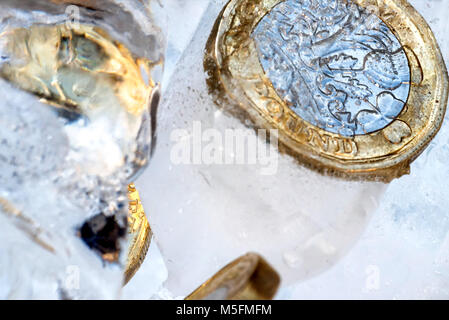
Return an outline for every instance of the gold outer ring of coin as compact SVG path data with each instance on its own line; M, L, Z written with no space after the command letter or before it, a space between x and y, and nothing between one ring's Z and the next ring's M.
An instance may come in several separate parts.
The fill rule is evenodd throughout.
M139 194L134 184L130 183L128 187L129 210L128 221L128 231L131 238L128 250L127 264L125 269L124 278L124 286L128 283L139 269L145 259L151 242L152 232L140 200Z
M362 7L374 6L378 8L379 18L389 27L403 47L409 61L411 76L411 84L408 100L402 112L390 125L376 132L349 138L328 132L305 121L295 114L277 94L271 82L263 71L251 33L261 19L275 6L285 0L231 0L224 8L217 20L207 44L204 63L209 89L219 105L232 114L243 120L251 119L255 128L272 129L279 129L279 150L294 157L303 164L320 172L354 180L377 180L388 182L410 172L410 163L418 157L440 129L445 114L448 95L448 77L446 67L436 40L430 28L420 14L405 0L352 0Z
M261 256L255 253L248 253L227 265L187 297L185 300L269 300L273 299L280 285L280 276Z

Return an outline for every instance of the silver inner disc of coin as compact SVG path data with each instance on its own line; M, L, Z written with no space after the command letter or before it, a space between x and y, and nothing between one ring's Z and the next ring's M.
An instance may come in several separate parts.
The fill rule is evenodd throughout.
M350 0L287 0L277 5L258 23L252 35L257 47L261 64L277 93L298 116L312 124L330 132L349 137L371 133L385 128L401 113L408 98L410 87L410 70L407 56L398 40L386 24L377 16L375 11L361 7Z

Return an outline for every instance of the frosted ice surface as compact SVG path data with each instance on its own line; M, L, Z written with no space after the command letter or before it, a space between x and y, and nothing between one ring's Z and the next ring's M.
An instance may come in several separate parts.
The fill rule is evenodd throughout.
M0 80L0 94L3 98L0 110L1 157L0 168L0 217L2 229L0 233L0 298L21 299L56 299L68 297L75 298L116 298L120 287L122 270L118 265L105 267L101 259L85 246L76 235L76 227L83 223L89 213L89 206L82 209L77 205L96 204L84 196L76 201L62 191L69 187L69 178L64 179L61 175L67 173L64 159L68 152L67 138L57 117L47 106L37 102L36 98L10 86ZM86 178L85 182L93 183Z
M168 153L170 148L169 131L175 128L190 128L193 120L200 118L205 127L240 127L240 123L221 115L207 97L201 72L200 54L211 25L224 1L214 2L208 10L166 89L167 94L161 107L158 150L151 166L139 183L144 192L144 201L152 213L151 221L170 273L167 287L176 292L187 293L229 261L247 249L259 250L285 275L291 273L297 275L296 268L317 267L310 258L300 254L301 236L305 238L314 232L313 223L308 223L306 214L314 205L323 207L341 194L336 189L340 187L353 191L360 187L329 180L297 167L284 158L280 161L280 171L276 177L259 177L255 168L193 166L191 167L170 165ZM282 299L316 298L449 298L449 197L447 160L449 156L449 127L447 119L441 131L425 152L412 166L412 174L390 183L384 198L380 197L381 187L375 186L358 198L366 203L370 193L380 201L380 208L373 213L371 220L355 215L351 217L353 228L349 228L347 243L353 249L341 251L342 259L332 257L333 266L321 266L324 272L302 282L285 282L277 297ZM449 25L445 22L449 9L445 0L421 1L410 1L427 20L435 33L446 61L449 61ZM317 223L330 223L329 216L322 212ZM173 293L164 289L159 297L171 297ZM321 252L332 252L332 247L321 245ZM356 207L359 203L355 194L351 200ZM289 242L299 247L287 251ZM304 194L304 185L312 187ZM363 233L359 240L354 234Z
M166 286L175 295L187 294L228 262L249 251L256 251L265 256L281 273L285 284L294 283L326 270L342 257L354 243L364 229L386 186L379 183L353 183L322 176L297 165L290 157L280 156L277 174L271 176L261 175L261 165L173 165L170 158L172 147L171 133L175 129L187 129L191 134L194 121L200 121L203 129L214 128L223 133L227 128L244 129L244 125L238 120L220 113L207 93L202 62L205 43L215 20L224 3L211 2L193 38L176 67L159 109L157 148L150 166L136 183L142 191L142 200L149 216L156 240L166 261L169 275Z
M164 73L164 78L163 83L168 85L176 64L186 47L189 43L207 7L210 0L169 0L165 2L164 9L168 20L167 37L168 37L166 55L166 63ZM164 84L163 91L167 88Z
M66 116L72 112L41 103L39 98L0 80L0 199L0 298L21 299L113 299L120 298L127 247L126 239L119 238L121 253L116 263L106 263L78 237L79 227L89 218L100 213L110 216L114 215L123 228L128 211L126 189L130 175L141 167L147 159L150 142L149 112L144 104L141 112L135 116L130 116L122 105L104 103L88 115ZM138 56L158 61L162 49L162 33L149 22L141 1L99 1L95 3L122 9L107 13L107 18L94 20L96 25L103 24L104 30L111 30L111 36L120 41ZM9 1L5 0L0 3L0 29L4 35L6 30L38 24L66 23L65 6L50 5L48 1L38 0ZM4 55L6 40L0 44L2 66L16 57ZM81 9L84 24L89 22L94 11ZM37 47L35 52L45 56ZM154 291L148 291L147 296L153 295ZM55 71L50 68L40 72ZM163 280L163 267L160 271ZM56 83L61 79L54 77ZM98 99L99 104L105 101Z

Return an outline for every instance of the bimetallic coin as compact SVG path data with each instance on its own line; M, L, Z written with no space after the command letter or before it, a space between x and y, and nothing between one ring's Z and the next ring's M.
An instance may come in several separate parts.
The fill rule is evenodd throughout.
M405 0L232 0L226 6L217 20L207 45L204 65L208 75L208 84L219 105L243 120L251 119L255 128L278 129L281 151L292 155L305 164L320 171L349 178L389 181L409 172L409 165L424 149L439 130L446 110L448 81L446 68L433 33L424 20Z
M130 243L128 251L128 258L125 273L125 285L131 280L142 264L146 256L151 242L152 232L148 221L141 203L139 194L134 184L130 184L128 187L129 209L128 224L128 228L130 236Z
M260 255L253 253L249 253L232 262L226 266L186 298L186 300L268 300L273 299L280 285L280 276Z

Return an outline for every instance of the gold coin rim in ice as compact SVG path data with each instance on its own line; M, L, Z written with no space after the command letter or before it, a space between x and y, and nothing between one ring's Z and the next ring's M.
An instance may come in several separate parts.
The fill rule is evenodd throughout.
M421 15L405 0L353 0L362 7L374 6L378 9L379 17L390 29L402 45L409 61L411 77L409 97L403 110L395 120L383 129L369 134L346 137L326 131L305 121L292 111L276 92L270 80L265 73L258 57L258 53L251 34L259 22L271 9L284 0L231 0L224 8L217 20L207 43L204 63L210 93L214 96L218 105L243 120L251 119L255 128L279 129L279 151L292 155L302 163L321 172L350 179L379 180L388 182L410 172L410 163L420 155L440 129L444 118L448 96L448 79L447 70L437 42L432 31Z
M133 277L139 269L144 261L151 243L152 231L140 200L139 194L134 184L132 183L128 185L129 212L128 217L128 231L131 238L128 250L127 264L125 270L125 274L124 285L126 285Z
M275 269L271 266L257 253L249 253L240 257L227 265L219 271L197 289L184 299L187 300L250 300L269 300L273 299L279 288L281 280L279 275Z

